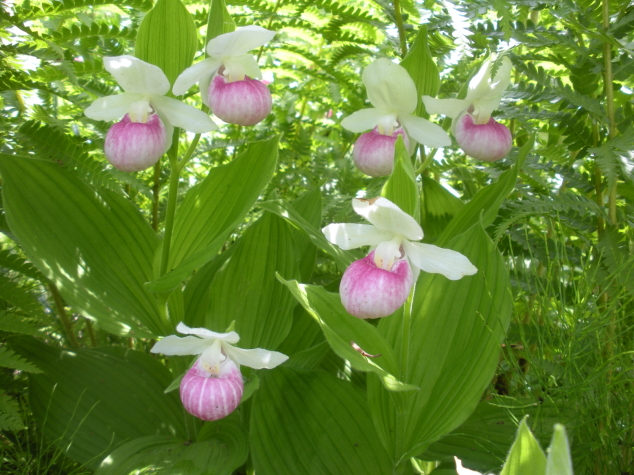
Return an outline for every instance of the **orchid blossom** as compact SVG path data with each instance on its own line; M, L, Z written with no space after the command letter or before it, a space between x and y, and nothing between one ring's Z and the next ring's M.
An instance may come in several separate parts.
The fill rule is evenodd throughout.
M200 355L192 367L184 376L180 386L181 399L186 410L198 418L205 420L217 420L233 412L240 402L244 387L238 365L243 365L258 369L266 368L271 369L285 362L289 357L278 352L258 348L249 350L233 347L241 339L236 332L218 333L202 328L190 328L181 322L176 329L179 333L193 336L180 337L173 335L167 336L155 344L150 352L171 355Z
M361 149L356 152L355 162L363 172L372 176L382 176L390 173L393 167L394 145L397 134L403 134L406 144L410 138L430 147L442 147L450 145L451 141L445 131L439 126L414 115L418 100L416 86L406 70L402 67L385 58L380 58L371 63L364 71L362 76L367 92L369 100L374 107L360 110L343 119L340 125L353 132L363 132L370 129L375 130L361 136L355 145ZM381 149L382 160L376 156L367 158L368 164L364 164L365 156L376 153L375 149ZM382 142L375 141L378 135L385 137ZM364 136L372 134L373 141Z
M429 96L422 97L427 112L431 114L443 114L454 119L452 129L459 146L464 150L466 154L478 159L486 161L494 161L502 158L508 154L512 145L512 136L507 127L495 121L491 116L492 112L499 108L502 96L509 84L512 65L508 57L503 57L500 62L499 68L493 76L492 69L495 61L491 58L485 62L479 71L470 81L466 99L436 99Z
M178 96L184 94L194 83L199 83L202 100L218 118L226 122L242 125L253 125L261 121L270 113L272 105L271 95L267 87L260 80L261 72L255 58L247 53L271 40L276 33L255 25L251 25L240 28L233 32L220 35L208 42L206 50L209 57L187 69L175 81L173 93Z
M160 68L129 55L114 57L104 57L104 68L111 73L125 92L121 94L99 98L85 110L85 115L91 119L107 121L124 118L110 128L105 143L105 155L112 165L123 171L139 171L153 165L171 146L174 126L196 133L201 133L213 130L217 127L204 112L165 95L169 92L170 82Z
M347 250L369 245L374 251L365 258L352 264L346 271L352 274L348 277L344 274L340 289L343 302L350 314L364 318L375 318L388 315L402 305L421 270L432 273L439 273L451 280L457 280L467 275L473 275L478 271L465 256L455 251L419 242L423 237L423 230L413 217L404 212L392 202L382 197L369 200L365 199L353 199L353 210L372 224L330 224L322 230L328 240L342 249ZM379 304L380 299L388 299L384 309L395 309L389 312L374 310ZM359 263L377 270L370 274ZM396 273L399 277L387 277L384 272ZM409 274L403 262L412 268ZM356 302L347 306L346 302Z

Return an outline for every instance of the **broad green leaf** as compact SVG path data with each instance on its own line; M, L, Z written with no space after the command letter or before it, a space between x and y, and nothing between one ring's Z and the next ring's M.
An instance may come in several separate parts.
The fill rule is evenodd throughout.
M362 258L361 254L357 252L344 251L329 242L320 230L314 226L309 222L289 204L281 200L272 200L258 204L261 208L276 214L286 220L294 227L302 232L318 247L333 257L340 271L344 272L353 261Z
M497 366L500 346L509 323L512 304L509 277L504 260L482 228L476 225L445 246L466 255L478 269L478 273L453 282L438 274L421 274L415 288L409 324L406 315L397 319L391 317L382 319L377 328L399 355L403 355L401 361L404 382L422 388L407 398L388 392L373 378L368 378L368 390L370 405L378 431L394 460L403 461L424 451L427 446L460 425L476 407Z
M516 437L500 475L542 475L546 473L546 457L535 438L528 427L526 420L527 416L521 422ZM563 472L557 475L564 475Z
M135 46L135 56L142 60L160 67L166 75L172 85L180 73L191 65L198 46L197 31L195 24L191 15L180 0L158 0L150 12L146 14L138 30Z
M315 228L319 228L321 224L322 202L321 192L319 188L315 189L304 194L291 203L296 212L300 215ZM317 249L310 239L306 235L300 231L293 229L293 236L298 252L301 257L299 264L300 276L303 282L309 281L312 274L316 259Z
M349 315L342 306L339 295L327 292L323 287L300 284L295 281L286 281L280 278L307 312L319 323L330 345L337 355L346 360L357 370L374 372L380 377L385 387L393 391L407 391L419 388L414 385L402 384L395 375L397 368L396 361L391 348L374 326L363 320ZM352 347L353 342L368 354L381 356L374 358L364 356Z
M441 246L453 237L458 235L468 229L479 221L486 227L492 223L497 216L499 208L510 192L514 189L519 171L526 157L534 145L532 137L521 147L517 161L515 165L500 176L497 181L479 190L476 194L453 218L438 239L437 244Z
M296 302L286 288L278 282L275 276L277 271L288 278L299 278L298 257L290 227L286 222L274 214L266 213L244 232L231 256L216 274L212 282L210 292L210 305L205 327L215 331L224 332L233 320L237 323L235 329L240 336L240 347L253 348L259 347L273 350L284 340L291 328L293 311Z
M219 240L226 239L236 226L242 222L264 188L272 177L276 167L279 137L276 136L268 140L250 143L246 151L229 164L213 168L202 182L190 189L177 210L175 220L168 268L175 272L187 274L201 265L198 258L202 256L211 259L210 252ZM149 283L147 287L157 292L169 290L169 286L161 285L157 282Z
M420 217L420 204L418 187L412 163L401 136L398 136L395 146L394 170L382 189L381 196L386 198L391 201L408 214L412 216L418 221Z
M420 98L424 95L428 95L434 97L438 94L440 87L440 76L438 68L433 60L428 46L427 37L427 28L424 24L420 29L417 35L414 43L401 63L401 64L409 73L415 84L419 99L416 114L423 117L425 113L423 101Z
M293 321L291 331L287 337L278 348L279 351L289 356L312 347L315 345L324 341L324 336L319 325L302 306L296 306L294 310Z
M206 41L205 45L211 40L219 35L231 32L235 30L236 26L226 7L224 0L212 0L210 4L209 14L207 28Z
M186 474L191 475L229 475L246 461L248 453L247 437L239 423L230 418L205 424L202 428L197 443L168 436L151 436L139 438L126 443L115 450L104 460L94 475L136 475L140 473L150 473L160 475Z
M554 431L552 441L549 448L545 475L573 475L572 462L568 440L564 426L560 424L556 424L554 427Z
M348 475L385 474L392 473L392 465L377 436L368 413L367 403L363 392L351 384L322 371L300 371L282 366L273 370L260 373L261 383L259 391L254 395L251 411L251 452L255 472L260 475L300 474L305 475L344 474Z
M122 335L131 332L138 336L160 335L165 333L155 297L143 288L143 284L152 278L152 260L159 240L137 209L120 196L106 190L98 193L69 171L51 162L0 154L0 170L3 180L3 199L9 225L31 262L58 287L66 302L86 316L97 321L100 327L109 332Z
M22 355L26 355L45 373L29 376L30 404L35 418L47 438L67 450L68 456L95 469L104 457L124 441L152 435L174 436L187 439L188 435L184 424L183 409L177 393L164 394L164 388L168 386L172 378L170 372L154 358L142 353L120 347L111 347L96 349L72 349L56 348L29 337L24 337L13 341L13 348Z
M464 204L460 199L452 194L443 186L431 178L423 175L422 177L421 210L421 224L423 228L426 242L434 242L454 216L461 210Z

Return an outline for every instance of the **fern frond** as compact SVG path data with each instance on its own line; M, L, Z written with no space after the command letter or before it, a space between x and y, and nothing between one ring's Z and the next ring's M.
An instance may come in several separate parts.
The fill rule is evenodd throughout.
M0 298L18 308L23 312L35 318L40 319L42 318L44 314L42 306L30 289L18 283L4 274L0 273Z
M0 366L5 367L12 369L24 371L32 373L41 373L42 371L38 368L35 365L5 346L0 346Z
M59 31L53 32L51 36L51 40L60 43L71 41L81 38L92 37L111 37L121 39L134 40L136 37L136 30L126 27L120 27L116 25L111 25L104 23L95 22L89 26L82 24L76 24L68 28L63 28Z
M16 400L11 397L7 394L0 394L0 431L17 431L23 429L25 426L19 411L19 406Z
M151 0L66 0L62 1L54 1L33 6L27 9L18 9L16 16L25 19L31 19L44 17L79 8L91 7L109 5L113 5L119 7L129 7L135 10L146 12L152 8L153 4Z
M4 312L0 312L0 331L11 333L24 334L33 336L37 334L40 329L18 314L11 314Z
M606 178L609 189L613 186L620 176L629 180L633 180L632 170L634 169L634 162L631 154L634 149L634 126L629 126L622 134L607 141L606 143L599 147L589 149L589 153L593 154L602 173Z
M47 280L44 275L40 273L38 269L33 266L32 264L9 249L0 249L0 266L19 273L25 276L38 280L45 283Z

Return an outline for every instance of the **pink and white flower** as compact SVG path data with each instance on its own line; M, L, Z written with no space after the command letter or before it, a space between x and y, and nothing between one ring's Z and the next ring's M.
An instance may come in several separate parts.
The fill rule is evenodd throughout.
M499 107L503 93L510 84L512 65L508 57L503 57L500 62L498 70L492 76L492 69L495 62L493 58L488 59L470 82L466 99L438 99L427 96L422 97L427 112L431 114L443 114L453 119L452 130L458 144L467 155L480 160L493 161L501 159L510 152L512 145L512 135L506 126L495 121L491 116L492 112Z
M344 274L340 288L341 299L348 312L360 318L376 318L386 316L392 313L404 303L421 270L432 273L439 273L451 280L458 280L467 275L474 275L478 269L473 266L467 257L455 251L419 242L423 237L423 231L416 220L387 199L381 197L373 199L353 199L353 209L372 224L337 223L326 226L322 231L328 240L346 251L368 245L374 250L365 258L352 264Z
M209 57L185 70L176 80L173 89L175 95L183 95L194 83L199 83L202 100L218 118L226 122L242 125L253 125L264 119L271 112L272 102L270 91L259 79L263 76L254 57L247 53L271 40L276 33L254 25L250 25L216 37L207 44L206 50Z
M202 328L190 328L181 322L176 329L180 333L194 336L179 337L172 335L165 337L155 344L150 352L171 355L201 355L181 380L180 391L181 399L186 410L202 420L215 420L225 417L236 409L240 402L244 388L239 366L243 365L258 369L266 368L271 369L285 362L289 357L278 352L258 348L249 350L233 347L241 339L236 332L218 333Z
M352 132L362 132L375 128L378 133L386 137L385 144L376 142L375 147L381 149L381 153L365 143L368 139L364 133L354 146L363 148L357 154L356 162L368 161L373 163L382 162L377 166L367 167L363 172L372 176L383 176L391 173L393 166L395 137L394 132L400 128L404 129L404 136L430 147L442 147L450 145L451 141L446 133L441 127L413 114L417 106L418 98L415 84L405 69L385 58L380 58L371 63L364 71L362 76L370 102L375 107L357 111L342 120L341 125ZM393 143L391 148L387 146L387 142ZM375 157L368 157L373 153Z
M114 57L104 57L104 68L111 73L125 92L121 94L99 98L85 110L85 115L91 119L107 121L124 118L112 127L106 136L105 151L106 157L114 167L124 171L139 171L154 165L171 145L174 126L196 133L203 133L213 130L217 127L206 114L196 108L164 95L169 92L170 82L160 68L129 55Z

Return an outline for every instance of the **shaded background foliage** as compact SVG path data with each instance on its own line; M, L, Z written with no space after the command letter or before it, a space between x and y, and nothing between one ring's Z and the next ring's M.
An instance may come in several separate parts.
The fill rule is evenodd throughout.
M403 54L396 18L402 15L404 42L411 47L421 25L426 25L429 49L442 75L439 97L456 97L489 51L506 51L514 64L513 81L496 115L514 132L514 149L508 157L491 165L472 161L455 146L436 151L420 149L413 163L423 187L422 220L427 242L434 242L467 201L517 163L519 148L535 135L535 145L522 164L516 185L487 230L511 271L512 319L495 375L474 414L452 434L431 444L419 459L444 462L452 455L470 458L478 469L501 465L521 413L530 412L532 428L546 441L555 420L566 423L570 435L576 473L634 473L632 369L634 276L632 272L633 168L634 8L628 2L507 0L455 2L374 1L229 1L227 6L237 26L256 24L279 32L274 40L257 53L274 98L273 114L252 129L224 124L218 133L204 135L178 186L180 200L216 166L231 163L252 143L282 132L276 173L261 194L264 199L296 200L308 190L321 189L323 222L313 218L314 226L358 220L348 205L361 189L370 197L379 194L385 178L368 178L355 169L350 158L355 136L338 125L341 119L367 103L359 72L378 56L401 61ZM115 1L69 0L62 2L27 1L2 4L0 52L0 153L32 155L59 165L98 191L108 190L114 200L127 199L159 233L164 223L169 166L132 174L112 170L103 157L103 137L109 125L86 118L82 111L98 96L116 93L117 85L103 68L102 57L132 53L140 23L153 4L146 0ZM0 418L4 458L0 469L9 473L79 473L80 469L46 439L35 426L30 406L26 400L26 374L41 371L38 362L22 358L5 344L16 335L33 335L54 347L112 346L147 351L148 340L113 335L84 317L25 256L3 213L0 228L4 234L0 262L1 385ZM292 352L323 340L315 324L296 306L290 335L278 349ZM318 250L314 272L301 274L303 282L336 286L340 271L328 254ZM352 371L330 350L317 356L318 367L366 389L366 374ZM209 5L184 1L199 30L197 54L203 52ZM223 248L230 251L262 213L257 207L228 238ZM309 377L287 371L266 377L281 387L295 380L315 384ZM185 290L185 308L203 308L193 285ZM219 269L228 257L224 253L191 278ZM259 225L267 232L287 225L280 220ZM339 389L343 398L357 399L357 392ZM296 278L302 269L289 269L284 279ZM235 440L246 439L240 428L232 428ZM335 379L321 375L329 386L340 388ZM193 89L187 101L196 106L199 99ZM294 344L292 338L306 338L306 345ZM252 418L267 417L260 409Z

